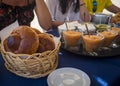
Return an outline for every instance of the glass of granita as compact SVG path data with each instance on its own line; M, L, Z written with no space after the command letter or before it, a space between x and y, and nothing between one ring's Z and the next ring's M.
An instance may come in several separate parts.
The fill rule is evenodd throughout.
M102 47L110 47L116 38L118 34L118 33L112 30L104 30L106 31L98 32L98 33L103 35L104 37L104 41L102 45Z
M71 30L66 30L68 31L63 31L63 36L65 47L66 48L74 47L78 47L79 49L80 42L82 37L82 33L77 31Z
M100 48L103 43L104 37L103 35L98 33L93 33L95 34L83 34L82 39L83 37L83 42L84 50L87 52L97 52L99 48Z

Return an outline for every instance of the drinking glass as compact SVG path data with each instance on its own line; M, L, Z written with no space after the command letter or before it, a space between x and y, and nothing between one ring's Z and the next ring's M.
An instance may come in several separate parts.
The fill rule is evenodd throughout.
M83 34L83 42L84 50L87 52L92 54L92 53L96 52L97 55L97 52L101 46L103 42L104 38L105 37L101 34L95 33L93 34Z
M69 31L63 31L63 37L65 45L64 47L67 48L75 47L79 48L80 43L82 35L82 33L77 31L71 30L67 30Z
M114 41L118 34L117 32L110 30L105 30L107 31L99 32L98 33L103 35L104 37L104 41L102 47L110 47Z

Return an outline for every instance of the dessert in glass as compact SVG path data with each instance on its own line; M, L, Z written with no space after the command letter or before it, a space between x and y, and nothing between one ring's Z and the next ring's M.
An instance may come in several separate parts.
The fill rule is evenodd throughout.
M115 40L115 43L120 44L120 28L114 27L113 26L112 31L114 31L118 33L118 34Z
M84 49L88 52L96 52L100 47L101 46L104 39L103 35L95 33L96 34L84 34L83 37L83 41Z
M69 31L63 31L63 37L65 45L65 48L72 47L76 47L77 46L78 47L80 43L80 40L82 36L82 33L80 32L75 31L71 30L67 30Z
M119 33L114 32L116 31L109 30L105 30L107 31L99 32L98 33L103 35L104 37L104 41L102 46L105 47L110 47L114 40L118 34Z

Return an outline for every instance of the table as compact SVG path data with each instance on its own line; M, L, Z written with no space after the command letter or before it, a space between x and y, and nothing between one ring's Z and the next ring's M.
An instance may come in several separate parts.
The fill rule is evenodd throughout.
M120 56L101 58L96 58L86 57L74 54L67 51L61 48L60 47L59 57L58 61L59 59L58 67L56 68L68 67L72 67L77 68L87 73L90 78L91 82L91 86L120 86L120 81L119 83L120 77ZM47 83L47 76L45 77L40 78L36 79L30 79L21 77L14 74L10 72L6 69L4 65L4 61L0 53L0 86L48 86ZM60 36L59 35L56 30L48 32L56 36Z

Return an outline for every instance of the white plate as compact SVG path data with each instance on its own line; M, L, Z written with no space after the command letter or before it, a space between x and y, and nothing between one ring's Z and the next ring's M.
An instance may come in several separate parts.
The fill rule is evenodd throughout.
M49 86L90 86L90 79L88 75L84 72L78 69L69 67L64 67L66 68L61 68L57 69L50 74L49 75L47 79L47 82Z

